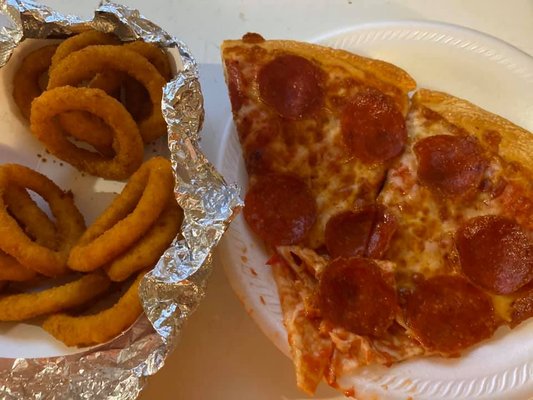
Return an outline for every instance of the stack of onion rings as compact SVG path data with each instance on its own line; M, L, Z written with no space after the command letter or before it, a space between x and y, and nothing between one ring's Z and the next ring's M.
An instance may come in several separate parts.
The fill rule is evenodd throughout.
M71 269L86 272L95 270L109 264L117 257L123 254L142 238L156 222L171 198L173 191L174 180L170 163L167 159L160 157L155 157L144 163L131 177L127 185L111 204L84 233L70 254L68 264Z
M142 161L143 155L143 144L136 125L131 116L121 104L115 99L99 89L85 88L77 88L65 86L46 91L33 101L30 123L31 131L45 146L50 153L82 170L94 175L109 179L125 179L138 168ZM81 110L86 111L102 119L113 131L113 148L116 154L110 159L85 149L80 148L68 140L64 134L59 123L53 118L59 114L75 110Z
M44 95L41 81L48 80L46 88L51 89L63 86L74 86L80 90L79 98L86 96L82 91L85 87L103 90L110 97L116 98L137 125L137 129L144 143L149 143L166 133L166 124L161 113L160 106L163 85L171 78L171 65L167 54L156 45L140 41L131 42L123 45L115 36L97 31L90 30L71 37L58 45L44 47L33 52L26 56L15 73L13 96L17 105L26 118L31 119L32 113L32 102ZM112 159L117 157L117 151L113 144L114 130L100 114L95 114L82 105L78 107L71 107L51 116L55 121L55 133L61 132L66 140L54 141L43 141L48 151L84 172L110 179L125 179L139 166L138 162L128 163L133 166L127 171L108 171L106 165L96 168L86 166L94 164L94 159ZM63 156L79 146L74 144L70 137L89 146L81 146L83 151L75 151L75 155L68 157ZM107 104L97 103L104 112ZM44 138L42 132L34 134L39 139ZM73 145L67 148L62 145L67 141ZM46 95L46 101L51 101L50 97ZM67 70L67 76L63 76Z
M24 166L13 164L0 165L0 281L28 281L32 285L42 283L42 278L70 274L72 282L38 291L9 294L0 297L0 321L20 321L49 314L43 325L44 329L66 344L78 346L99 343L111 339L132 324L142 312L138 296L138 284L145 272L152 268L177 235L183 216L173 194L174 178L170 161L162 157L155 157L145 162L132 176L123 190L103 213L86 229L81 215L75 206L71 194L64 192L46 177ZM94 315L77 316L63 314L69 310L76 310L107 293L113 282L123 282L137 274L135 281L115 305ZM34 191L47 201L55 222L33 201L26 189ZM73 89L62 86L61 90Z
M15 74L13 97L22 114L30 120L30 130L45 146L48 151L84 172L110 179L130 179L124 189L104 212L87 229L70 192L65 192L46 177L26 167L15 164L0 165L0 290L4 293L0 298L0 321L19 321L47 315L42 327L70 347L101 343L114 337L131 325L142 312L137 286L145 273L152 268L178 234L183 215L173 195L174 177L170 162L163 157L155 157L142 164L144 145L166 133L166 125L160 110L162 87L171 76L171 67L167 54L155 45L139 41L122 45L115 36L94 31L88 31L69 38L60 44L39 49L26 56ZM124 286L126 281L133 282L114 306L92 315L78 315L116 286ZM48 202L49 212L43 211L32 197L32 191Z
M154 265L163 253L169 246L178 233L183 216L182 210L172 198L148 231L127 252L122 254L116 258L104 268L109 278L113 281L122 281L128 278L131 274Z
M162 96L162 88L166 82L156 68L145 58L139 54L122 46L102 45L100 46L90 46L70 54L61 61L50 73L48 89L68 85L76 85L95 76L99 73L110 68L128 75L143 85L148 91L152 105L149 115L139 122L139 130L144 142L149 143L166 133L166 124L163 118L160 107Z

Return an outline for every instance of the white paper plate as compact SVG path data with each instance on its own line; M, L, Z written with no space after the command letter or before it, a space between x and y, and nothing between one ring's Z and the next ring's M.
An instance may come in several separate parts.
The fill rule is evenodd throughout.
M17 47L8 63L0 69L0 163L17 163L25 165L42 173L50 178L64 190L72 190L75 202L83 215L88 225L103 211L125 184L121 182L111 181L81 173L70 165L45 152L42 145L30 132L28 123L22 116L12 98L13 76L23 57L34 49L54 42L50 40L37 40L31 39L23 42ZM0 358L35 358L60 356L79 352L85 350L66 346L47 333L36 323L0 323ZM168 150L165 140L159 140L154 144L146 147L146 154L151 157L154 153L167 154Z
M508 44L479 32L460 27L437 23L409 22L394 22L366 25L336 32L319 38L316 42L391 62L405 69L415 78L419 86L444 91L471 101L486 109L499 114L533 132L533 58ZM459 359L445 359L429 358L410 361L392 367L363 368L356 374L345 378L341 383L353 385L358 399L412 399L416 400L461 399L490 399L523 400L533 396L533 320L512 330L501 328L492 339L473 349ZM278 348L288 355L289 351L276 288L269 268L265 264L267 254L261 244L253 238L241 215L232 224L219 249L219 255L233 288L254 320ZM245 191L247 177L235 129L230 116L219 153L217 166L229 182L237 182Z

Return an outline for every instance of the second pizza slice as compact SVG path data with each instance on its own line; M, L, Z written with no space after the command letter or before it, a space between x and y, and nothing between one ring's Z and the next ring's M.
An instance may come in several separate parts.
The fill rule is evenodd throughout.
M533 315L533 135L509 122L466 101L444 93L422 89L414 95L407 122L409 137L405 152L388 173L387 181L378 199L395 217L397 230L384 257L395 263L397 280L407 332L421 343L426 352L449 356L458 355L470 346L490 337L499 325L515 326Z

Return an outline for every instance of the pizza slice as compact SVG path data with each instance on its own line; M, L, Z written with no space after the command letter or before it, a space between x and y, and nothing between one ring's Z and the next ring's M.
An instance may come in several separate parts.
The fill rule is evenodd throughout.
M249 187L245 198L244 217L254 233L265 242L275 256L270 261L278 290L299 387L311 394L324 376L334 386L337 376L352 368L374 362L387 364L414 354L406 336L398 343L397 337L389 335L381 341L371 341L333 324L328 324L321 316L321 307L335 308L334 300L329 306L319 304L317 297L321 269L335 256L379 257L385 250L394 230L394 222L385 209L374 204L389 167L402 152L407 139L405 120L409 102L408 93L417 85L406 72L386 62L361 57L345 51L291 41L268 41L256 34L246 34L242 40L225 41L222 46L222 58L235 122L249 178ZM385 335L398 312L391 264L362 259L355 262L360 274L355 281L372 280L376 285L366 284L367 288L387 294L375 322L352 316L349 323L359 325L362 330ZM334 275L324 290L334 293L338 278ZM370 290L361 302L368 308L373 302ZM378 320L379 327L370 328Z
M407 123L409 137L405 152L389 172L387 181L377 200L395 216L397 230L384 257L395 263L398 289L404 303L404 315L407 332L418 340L426 350L446 356L456 355L473 344L492 336L497 326L504 324L515 326L533 315L533 156L533 135L503 119L468 102L443 93L421 89L414 95Z
M249 188L244 212L247 221L255 233L270 246L298 244L315 250L325 245L325 225L332 215L374 202L390 162L402 152L406 139L405 118L408 108L408 92L414 89L415 83L407 73L391 64L320 46L290 41L264 40L259 34L247 34L240 40L225 41L222 45L222 56L234 120L238 133L249 178Z

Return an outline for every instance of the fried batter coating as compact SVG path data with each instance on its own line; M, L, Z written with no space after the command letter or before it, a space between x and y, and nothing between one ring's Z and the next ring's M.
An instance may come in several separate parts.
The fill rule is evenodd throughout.
M31 122L30 128L33 134L43 143L50 153L71 164L80 170L98 176L109 179L124 179L130 176L142 163L143 155L143 144L135 122L122 104L101 90L88 88L76 88L67 86L46 90L42 95L35 99L32 105ZM110 159L93 152L78 147L69 141L59 124L53 117L64 112L78 110L86 111L102 119L113 131L113 148L116 154Z
M32 100L39 96L42 92L39 82L40 77L49 69L52 57L58 46L52 45L40 48L30 53L23 59L19 68L15 73L13 80L13 98L19 109L26 119L30 118Z
M59 238L55 224L49 218L44 211L39 208L39 207L30 196L25 188L15 185L9 185L4 192L4 200L8 211L23 228L30 238L36 242L51 249L57 249L59 246Z
M133 324L143 311L141 304L140 304L138 291L140 282L146 272L141 272L126 292L113 307L105 310L93 315L81 316L72 316L65 314L58 314L48 317L43 324L43 328L57 339L61 341L68 346L82 346L103 343L115 337Z
M85 229L85 225L83 217L73 202L72 194L65 192L49 179L43 175L24 166L15 164L5 164L0 167L0 249L17 259L24 266L47 276L56 276L64 274L67 270L66 261L71 248L77 241ZM4 193L12 185L27 188L35 192L48 202L52 214L56 221L60 242L58 249L52 249L33 241L24 231L6 208Z
M174 179L170 161L162 157L155 157L145 162L132 176L123 190L108 207L85 232L69 255L68 264L71 269L79 271L91 271L106 265L129 249L146 233L157 219L168 202L173 191Z
M143 85L148 91L152 105L150 114L144 119L139 122L139 130L144 142L149 143L166 133L166 124L161 112L162 89L166 82L164 78L148 60L139 54L122 46L101 45L103 46L90 46L70 54L61 61L50 73L48 89L69 85L75 85L94 76L99 73L110 69L125 73Z
M177 204L173 196L159 217L145 234L125 253L113 260L105 269L108 276L112 281L124 281L135 272L145 269L154 267L161 256L171 243L176 236L183 218L183 211Z
M0 281L27 281L32 279L36 277L37 273L31 269L27 268L21 264L13 257L9 255L2 251L0 251Z
M39 316L77 307L85 304L106 291L110 284L109 279L100 273L91 273L83 276L75 281L59 286L37 292L8 295L0 298L0 321L20 321Z
M60 44L51 59L50 69L52 70L66 57L72 53L92 45L116 45L120 44L120 40L116 36L98 31L94 30L90 30L78 34L67 39Z

